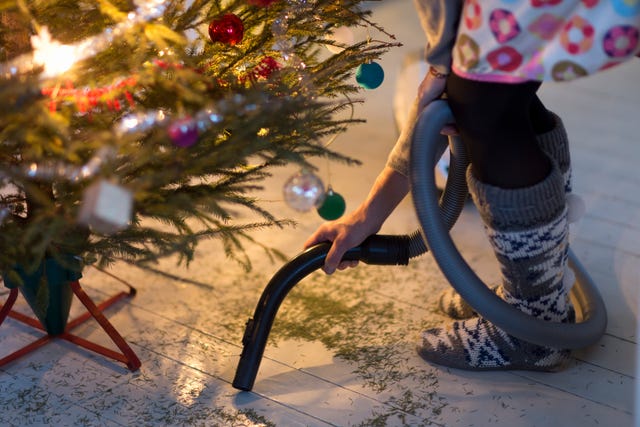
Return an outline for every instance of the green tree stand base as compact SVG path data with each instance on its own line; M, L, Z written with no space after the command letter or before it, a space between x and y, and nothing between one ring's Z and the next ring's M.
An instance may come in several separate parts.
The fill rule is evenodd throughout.
M45 259L33 273L27 273L21 266L17 266L15 270L22 280L22 284L13 281L7 276L3 277L5 285L9 289L17 288L23 296L47 333L51 335L59 335L65 331L72 301L73 293L69 283L78 280L82 277L79 261L72 257L68 257L64 260L76 268L67 268L61 265L57 260L50 258Z

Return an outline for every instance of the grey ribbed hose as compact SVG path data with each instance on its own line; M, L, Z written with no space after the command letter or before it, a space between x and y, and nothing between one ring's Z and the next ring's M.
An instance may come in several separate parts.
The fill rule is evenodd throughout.
M450 160L448 174L445 187L439 199L439 205L438 210L441 218L444 223L447 230L451 229L458 219L467 199L468 191L466 180L466 168L469 162L468 158L461 141L458 137L449 137ZM418 229L409 235L408 250L409 258L414 258L423 254L428 251L423 238L421 229ZM435 142L429 141L432 146L431 153L433 154L429 159L425 159L423 167L431 171L446 149L448 145L439 143L439 131L434 134Z
M411 148L410 173L411 189L414 205L421 227L421 235L446 278L467 303L482 316L511 335L534 344L567 349L583 348L593 344L599 340L606 330L607 320L606 308L595 284L573 253L569 250L569 262L577 280L572 292L583 318L580 323L565 323L549 322L527 315L502 300L483 283L458 252L448 232L452 224L447 212L440 214L433 165L439 149L431 140L435 140L444 126L453 122L453 116L445 100L431 102L419 115ZM464 191L465 198L467 194L466 183L456 182L460 180L465 181L464 170L449 170L449 180L455 179L456 183L452 185L451 191ZM452 141L452 158L462 156L465 150L460 140L455 137ZM457 162L450 165L454 167L463 166ZM464 197L452 194L446 197Z

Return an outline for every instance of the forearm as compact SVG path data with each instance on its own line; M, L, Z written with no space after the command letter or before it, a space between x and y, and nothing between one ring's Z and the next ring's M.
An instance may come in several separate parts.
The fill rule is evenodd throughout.
M358 209L359 216L365 220L369 225L372 232L377 232L384 222L391 214L409 192L409 181L408 177L387 166L381 172L376 179L367 197Z

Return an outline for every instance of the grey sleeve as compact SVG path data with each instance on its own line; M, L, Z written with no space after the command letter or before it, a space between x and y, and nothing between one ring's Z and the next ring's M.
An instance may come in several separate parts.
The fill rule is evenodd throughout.
M456 37L464 0L414 0L414 4L419 16L420 22L427 40L426 51L426 61L440 72L448 74L451 70L452 54L452 50Z
M417 119L418 107L418 100L416 97L407 116L406 121L401 131L400 135L387 159L386 165L396 171L405 176L409 177L409 168L410 146L413 137L414 125Z
M413 0L419 15L421 24L427 39L426 62L442 73L449 73L451 68L452 51L457 33L457 28L462 10L463 0ZM418 101L416 97L411 108L401 133L388 158L386 165L405 176L409 175L409 164L410 146L413 136L413 132L418 113Z
M387 159L386 166L407 177L409 177L409 169L411 145L418 114L418 99L416 98L413 103L411 108L408 114L406 122L397 141ZM440 135L441 140L439 144L445 148L448 144L448 137L444 135Z

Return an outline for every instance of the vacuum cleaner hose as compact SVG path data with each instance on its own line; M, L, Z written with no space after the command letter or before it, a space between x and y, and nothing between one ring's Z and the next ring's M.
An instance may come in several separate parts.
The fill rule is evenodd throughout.
M423 110L417 122L411 151L410 176L415 209L421 226L422 235L446 278L461 296L481 315L510 334L525 341L540 345L568 349L584 348L595 343L604 333L607 323L606 308L597 288L574 254L570 251L570 265L573 269L577 280L572 292L582 315L582 321L578 323L565 323L549 322L529 316L502 300L484 284L466 262L455 247L447 228L441 217L435 214L438 208L435 179L431 162L434 154L434 147L428 140L447 124L453 123L453 118L449 108L445 101L437 101L432 103ZM452 146L452 156L464 152L464 148L459 140Z

